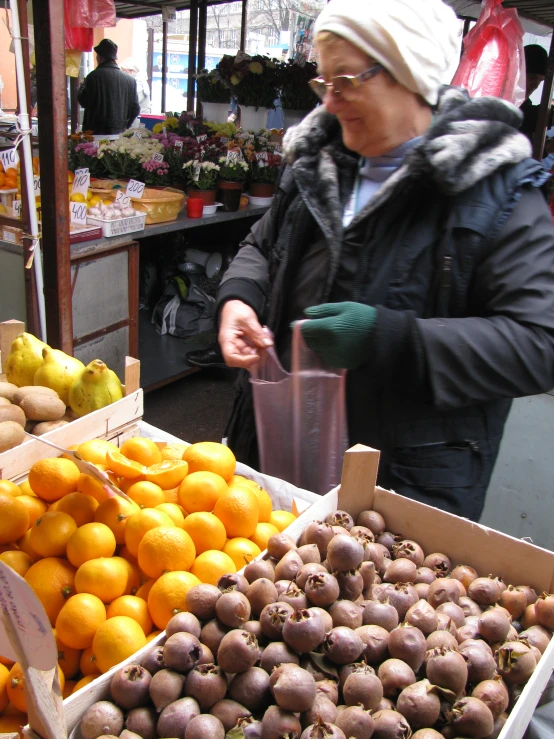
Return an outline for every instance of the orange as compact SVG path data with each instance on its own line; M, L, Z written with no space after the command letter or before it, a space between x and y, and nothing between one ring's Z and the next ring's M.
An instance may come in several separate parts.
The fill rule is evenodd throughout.
M96 522L87 523L80 527L72 534L67 543L66 551L67 557L72 564L78 568L87 561L103 557L112 557L116 548L116 542L115 537L111 529L104 524Z
M125 530L125 540L126 546L131 555L136 558L138 555L139 546L142 539L147 532L157 527L170 527L174 525L172 520L165 512L154 509L147 508L136 513L129 517Z
M269 523L275 526L281 532L296 520L296 516L290 512L281 510L277 510L272 512L269 519Z
M172 520L174 524L180 528L184 528L184 524L185 516L181 507L177 504L168 502L165 502L156 506L155 506L154 510L158 510L168 515Z
M135 595L141 584L141 571L137 563L121 557L111 558L120 560L126 570L127 576L125 588L123 595Z
M260 523L268 523L272 512L272 501L268 492L256 484L253 489L258 498L259 506L259 510L258 519Z
M88 685L92 682L98 677L100 673L91 674L84 677L76 683L73 689L72 694L76 693L80 689Z
M106 609L103 603L97 596L87 593L78 593L70 598L62 608L56 620L56 632L59 639L69 647L75 650L82 650L90 647L97 629L106 619Z
M206 471L214 472L224 478L227 482L234 474L236 466L236 459L232 451L227 447L219 443L210 441L206 441L189 445L185 451L182 458L189 463L189 472Z
M126 440L121 446L119 451L127 458L147 467L162 462L162 456L160 451L155 442L150 439L141 437L135 437Z
M38 561L27 571L25 578L41 602L53 626L58 614L68 598L75 593L74 583L76 570L71 564L64 559L50 557Z
M0 667L0 714L4 711L7 706L9 701L7 693L7 685L9 678L9 670L3 663Z
M153 625L148 609L147 602L140 597L129 595L123 595L112 602L108 607L106 613L108 619L118 616L127 616L133 619L141 626L146 637L151 632Z
M257 495L247 488L234 488L221 495L215 505L213 513L224 523L228 538L239 537L248 538L254 534L258 521L259 505Z
M196 550L192 539L188 533L172 524L171 527L163 526L154 528L146 532L139 544L138 551L138 563L141 569L148 577L159 578L164 572L178 570L189 570L196 556Z
M25 506L29 514L29 527L32 527L36 521L47 509L47 504L36 496L20 494L17 498L19 502Z
M14 496L19 496L23 494L20 487L11 481L7 480L0 480L0 493L8 493Z
M179 486L165 490L164 489L165 502L171 503L178 504L179 502L178 494Z
M162 633L162 631L160 630L155 630L150 633L146 638L147 643L149 643Z
M25 482L20 483L18 487L20 488L22 495L26 495L35 496L36 498L36 494L32 489L30 485L28 480L23 481Z
M17 541L17 547L22 551L29 555L34 561L40 559L40 555L33 549L30 543L31 529L29 529L22 538Z
M99 504L113 496L103 487L102 483L86 473L81 473L77 485L78 492L94 498Z
M154 464L146 468L145 476L146 480L155 483L160 486L162 490L171 489L179 485L187 475L188 471L188 464L180 460L167 460Z
M60 639L55 628L54 628L53 633L58 651L58 664L64 674L65 678L73 678L79 671L79 664L82 651L79 649L73 649L64 644Z
M122 547L121 547L118 552L119 556L125 559L131 563L136 565L137 561L136 556L133 556L126 545ZM127 526L126 529L127 531Z
M228 491L227 482L219 475L209 471L198 471L190 474L185 478L179 487L178 498L179 496L179 504L189 513L204 511L212 512L219 498Z
M261 553L261 549L252 540L242 537L237 537L229 539L223 548L223 552L231 557L236 567L237 571L241 569L245 566Z
M93 652L99 668L102 673L129 657L146 644L146 637L140 625L134 620L127 616L116 616L109 619L99 626L93 639Z
M92 645L84 649L81 655L79 666L80 671L84 676L95 675L100 674L95 658L92 651Z
M72 534L77 530L77 525L72 517L67 513L55 511L48 511L37 519L31 530L30 542L32 547L37 553L43 557L55 557L65 555L67 543Z
M216 585L220 577L225 574L236 572L236 567L232 558L227 554L218 550L207 550L197 557L190 571L202 582Z
M27 710L24 692L24 686L25 678L20 664L16 662L10 670L7 685L7 693L10 701L17 710L24 712ZM65 683L65 676L58 664L58 674L60 686L62 693Z
M148 608L155 625L160 629L164 629L173 615L186 610L186 597L189 590L196 585L200 584L200 580L191 573L182 571L164 573L153 585L148 596Z
M128 580L128 573L123 558L99 558L87 561L78 568L75 577L75 589L77 593L88 593L96 596L104 603L109 603L116 598L124 594Z
M4 187L5 185L6 177L5 179L5 174L2 172L0 172L0 187Z
M80 527L93 521L95 512L99 505L97 500L93 497L76 491L65 496L57 502L55 510L67 513L74 519L78 527Z
M0 544L5 544L13 542L23 536L29 527L29 514L27 508L15 497L9 493L0 493Z
M266 549L268 540L272 535L280 533L278 528L272 524L263 522L258 524L254 533L250 538L262 551Z
M18 574L23 577L24 577L26 573L34 563L34 559L24 552L22 551L7 551L0 554L0 561L12 568Z
M225 528L220 520L214 514L207 512L196 512L188 515L183 524L183 528L191 537L194 543L197 555L210 549L220 550L224 547L226 540L226 533Z
M63 700L64 700L72 694L77 683L77 681L72 679L66 679L63 692L62 695Z
M34 463L29 472L28 481L33 491L40 497L48 502L53 502L60 499L66 495L76 491L80 473L79 469L73 461L62 458L45 458Z
M147 481L138 481L131 485L126 492L129 497L142 508L152 508L164 502L165 502L165 496L160 486L154 483Z
M27 721L26 713L20 712L18 711L16 714L12 715L5 714L0 717L0 733L14 733L17 735L22 736L21 730Z
M107 450L106 459L106 463L110 469L116 474L127 479L134 479L143 478L146 468L141 464L128 459L118 451Z
M125 543L125 528L128 518L134 513L138 512L140 509L134 502L130 502L118 496L107 499L101 503L95 512L95 521L105 524L111 529L115 536L117 544L121 545Z
M152 578L142 584L139 588L136 593L136 597L141 598L146 601L148 600L148 595L152 587L157 580Z
M168 444L160 450L161 454L162 460L172 459L181 460L183 457L184 452L187 447L187 444L173 443L172 444Z
M77 446L76 450L84 460L95 464L106 465L106 455L108 451L118 451L118 447L114 444L105 440L96 439L84 442Z
M14 167L7 167L9 168L5 169L5 174L7 177L11 176L17 179L17 177L18 173L16 168Z

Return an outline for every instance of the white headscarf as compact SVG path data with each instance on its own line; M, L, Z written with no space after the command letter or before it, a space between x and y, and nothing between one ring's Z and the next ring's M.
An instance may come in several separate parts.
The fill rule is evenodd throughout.
M331 0L322 11L315 24L315 35L323 31L329 31L345 39L383 65L397 81L411 91L419 94L432 106L437 103L439 87L450 82L459 63L460 37L459 23L453 10L440 0Z

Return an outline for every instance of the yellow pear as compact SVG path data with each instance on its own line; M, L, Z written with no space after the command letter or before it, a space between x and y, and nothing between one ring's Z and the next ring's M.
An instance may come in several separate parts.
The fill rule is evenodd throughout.
M89 363L71 385L69 392L69 405L77 416L82 416L119 400L123 397L123 389L120 381L115 372L109 369L105 363L97 359Z
M49 348L48 345L29 333L24 332L17 337L13 342L5 363L4 368L8 381L20 387L25 386L33 385L35 373L41 365L43 360L42 352L44 348Z
M53 349L49 347L45 347L42 352L43 362L36 372L34 378L34 385L41 385L55 390L66 406L69 404L69 390L72 384L81 374L85 368L84 364L80 360L68 355L60 350Z

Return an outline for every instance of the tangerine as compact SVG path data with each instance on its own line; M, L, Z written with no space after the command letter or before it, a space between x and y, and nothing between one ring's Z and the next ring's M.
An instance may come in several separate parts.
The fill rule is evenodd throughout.
M175 488L181 483L188 473L188 465L185 461L179 460L166 460L152 465L146 468L145 476L146 480L158 484L162 490Z
M8 704L9 700L7 693L7 686L9 678L9 672L8 668L4 665L0 663L0 714L4 711Z
M128 581L128 570L124 564L126 559L112 557L110 558L98 558L87 561L78 568L75 577L75 589L77 593L88 593L96 596L104 603L109 603L116 598L124 594Z
M19 502L25 506L29 514L29 527L32 527L36 521L47 509L47 504L36 496L22 494L17 497Z
M67 513L74 519L78 527L91 523L94 519L94 514L99 504L97 500L93 497L79 492L75 492L67 495L55 503L55 510Z
M81 689L87 686L92 682L98 677L100 672L88 675L80 679L75 685L73 689L72 694L74 694Z
M196 552L192 538L186 531L172 525L171 527L161 526L147 531L140 542L138 549L138 563L142 571L151 578L159 578L164 572L173 571L188 571L195 560Z
M183 459L183 454L188 445L179 443L171 443L160 449L162 460L172 459L179 460Z
M89 560L105 557L112 557L117 546L114 534L110 528L104 524L96 522L92 522L83 525L76 530L69 539L67 543L66 554L69 561L77 568Z
M141 598L146 601L148 600L148 595L152 587L157 580L152 578L142 584L139 588L136 593L136 597Z
M39 497L48 502L53 502L62 498L66 495L76 491L80 473L79 469L73 461L61 458L46 458L39 460L33 464L29 472L28 480L31 488Z
M77 446L76 450L84 460L95 464L106 465L106 455L108 451L118 451L118 447L111 442L99 439L95 439L84 442Z
M213 513L224 523L228 538L241 537L248 538L254 534L258 522L259 504L257 496L252 490L245 488L232 488L219 497L215 505Z
M55 511L48 511L37 519L31 530L30 543L33 549L42 557L59 557L65 555L68 540L77 529L77 525L72 517L67 513Z
M172 520L174 524L180 528L184 528L184 524L185 516L181 507L175 503L165 502L156 506L155 506L154 510L158 510L168 515Z
M232 558L227 554L218 550L207 550L197 557L191 569L191 573L197 577L201 582L216 585L220 577L225 574L236 572L236 567Z
M16 497L23 494L21 488L13 482L9 480L0 480L0 493L8 493Z
M179 503L188 514L203 511L210 512L214 511L215 506L220 497L228 491L228 486L223 477L216 473L209 471L198 471L189 474L180 484L178 493Z
M287 511L282 510L272 511L268 522L275 526L281 532L285 529L296 520L296 516L292 513Z
M148 609L155 625L160 629L164 629L171 618L177 613L187 610L186 603L186 597L189 590L196 585L200 585L200 580L190 572L180 571L174 571L163 574L154 584L150 590L148 597Z
M64 559L50 557L38 561L30 567L24 578L31 587L41 602L52 625L54 625L58 615L66 601L75 593L75 577L76 571L74 567Z
M99 669L103 673L132 655L146 644L146 638L143 630L137 622L128 616L114 616L100 625L95 634L92 647Z
M29 555L34 561L40 559L40 555L33 549L30 543L31 529L29 529L22 538L17 541L17 547L22 551Z
M179 486L165 490L164 489L165 502L170 503L179 504L179 500L178 496Z
M60 639L55 628L53 632L54 637L58 651L58 664L64 674L66 680L69 678L73 678L79 671L79 665L81 654L81 649L73 649L64 644Z
M243 537L236 537L228 540L223 548L223 552L229 556L233 561L237 571L241 569L262 553L260 547L251 540Z
M24 691L25 677L20 664L16 662L10 670L7 685L7 693L9 700L18 711L26 712L27 710ZM65 684L65 676L60 666L58 664L58 676L61 692Z
M226 533L225 528L222 523L214 514L207 512L196 512L188 515L183 524L183 528L191 537L194 543L197 555L210 549L219 550L223 549L226 541Z
M126 479L136 479L140 478L144 479L144 475L146 468L141 464L127 458L118 451L108 450L106 456L106 463L110 469L117 475Z
M155 506L165 502L165 496L160 486L154 483L147 481L139 481L133 483L126 491L127 495L142 508L154 508Z
M11 493L0 493L0 544L7 544L15 541L24 535L29 527L29 514L27 508L15 497Z
M96 522L103 523L111 529L119 546L125 544L125 527L129 517L141 509L133 502L127 501L119 496L116 497L110 497L100 504L96 510L94 519Z
M92 645L84 649L81 655L79 666L80 672L85 676L96 675L100 674L96 661L92 651Z
M138 555L139 546L142 539L147 532L159 526L170 527L174 525L172 520L165 512L147 508L136 513L129 517L125 530L125 540L126 546L131 555L136 558Z
M279 531L273 524L262 522L258 524L254 533L250 538L262 551L266 549L268 540L272 535L280 533Z
M111 558L113 559L117 559L122 562L127 574L127 578L125 588L123 595L135 595L141 584L142 574L137 562L134 562L128 559L121 557Z
M82 650L91 646L97 629L106 619L106 609L103 603L97 596L87 593L79 593L68 599L58 615L55 626L57 635L62 642L74 650Z
M152 439L141 437L134 437L126 440L121 446L119 451L126 457L147 467L162 462L162 456L159 448Z
M86 473L81 473L77 485L78 492L94 498L100 504L112 496L104 487L101 482Z
M143 630L146 637L151 632L153 625L148 609L147 602L141 597L130 595L123 595L113 601L108 607L106 613L108 619L118 616L128 616L137 622Z
M36 497L36 494L32 489L30 485L28 480L26 480L21 483L20 483L18 487L20 488L22 496L23 495L28 495Z
M231 479L234 474L236 466L236 459L232 451L226 446L216 442L206 441L192 444L187 447L182 457L189 465L189 472L208 471L218 474L227 481Z
M34 563L34 559L24 552L15 550L13 551L7 551L0 554L0 561L1 561L12 569L23 578L26 573Z

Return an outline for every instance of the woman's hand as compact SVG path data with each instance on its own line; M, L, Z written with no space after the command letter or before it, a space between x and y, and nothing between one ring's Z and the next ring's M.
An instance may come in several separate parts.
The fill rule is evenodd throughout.
M246 368L250 367L260 360L260 350L265 349L273 345L273 341L266 330L260 325L256 313L251 307L239 300L229 300L224 304L220 314L220 326L218 338L219 344L225 361L228 366Z

